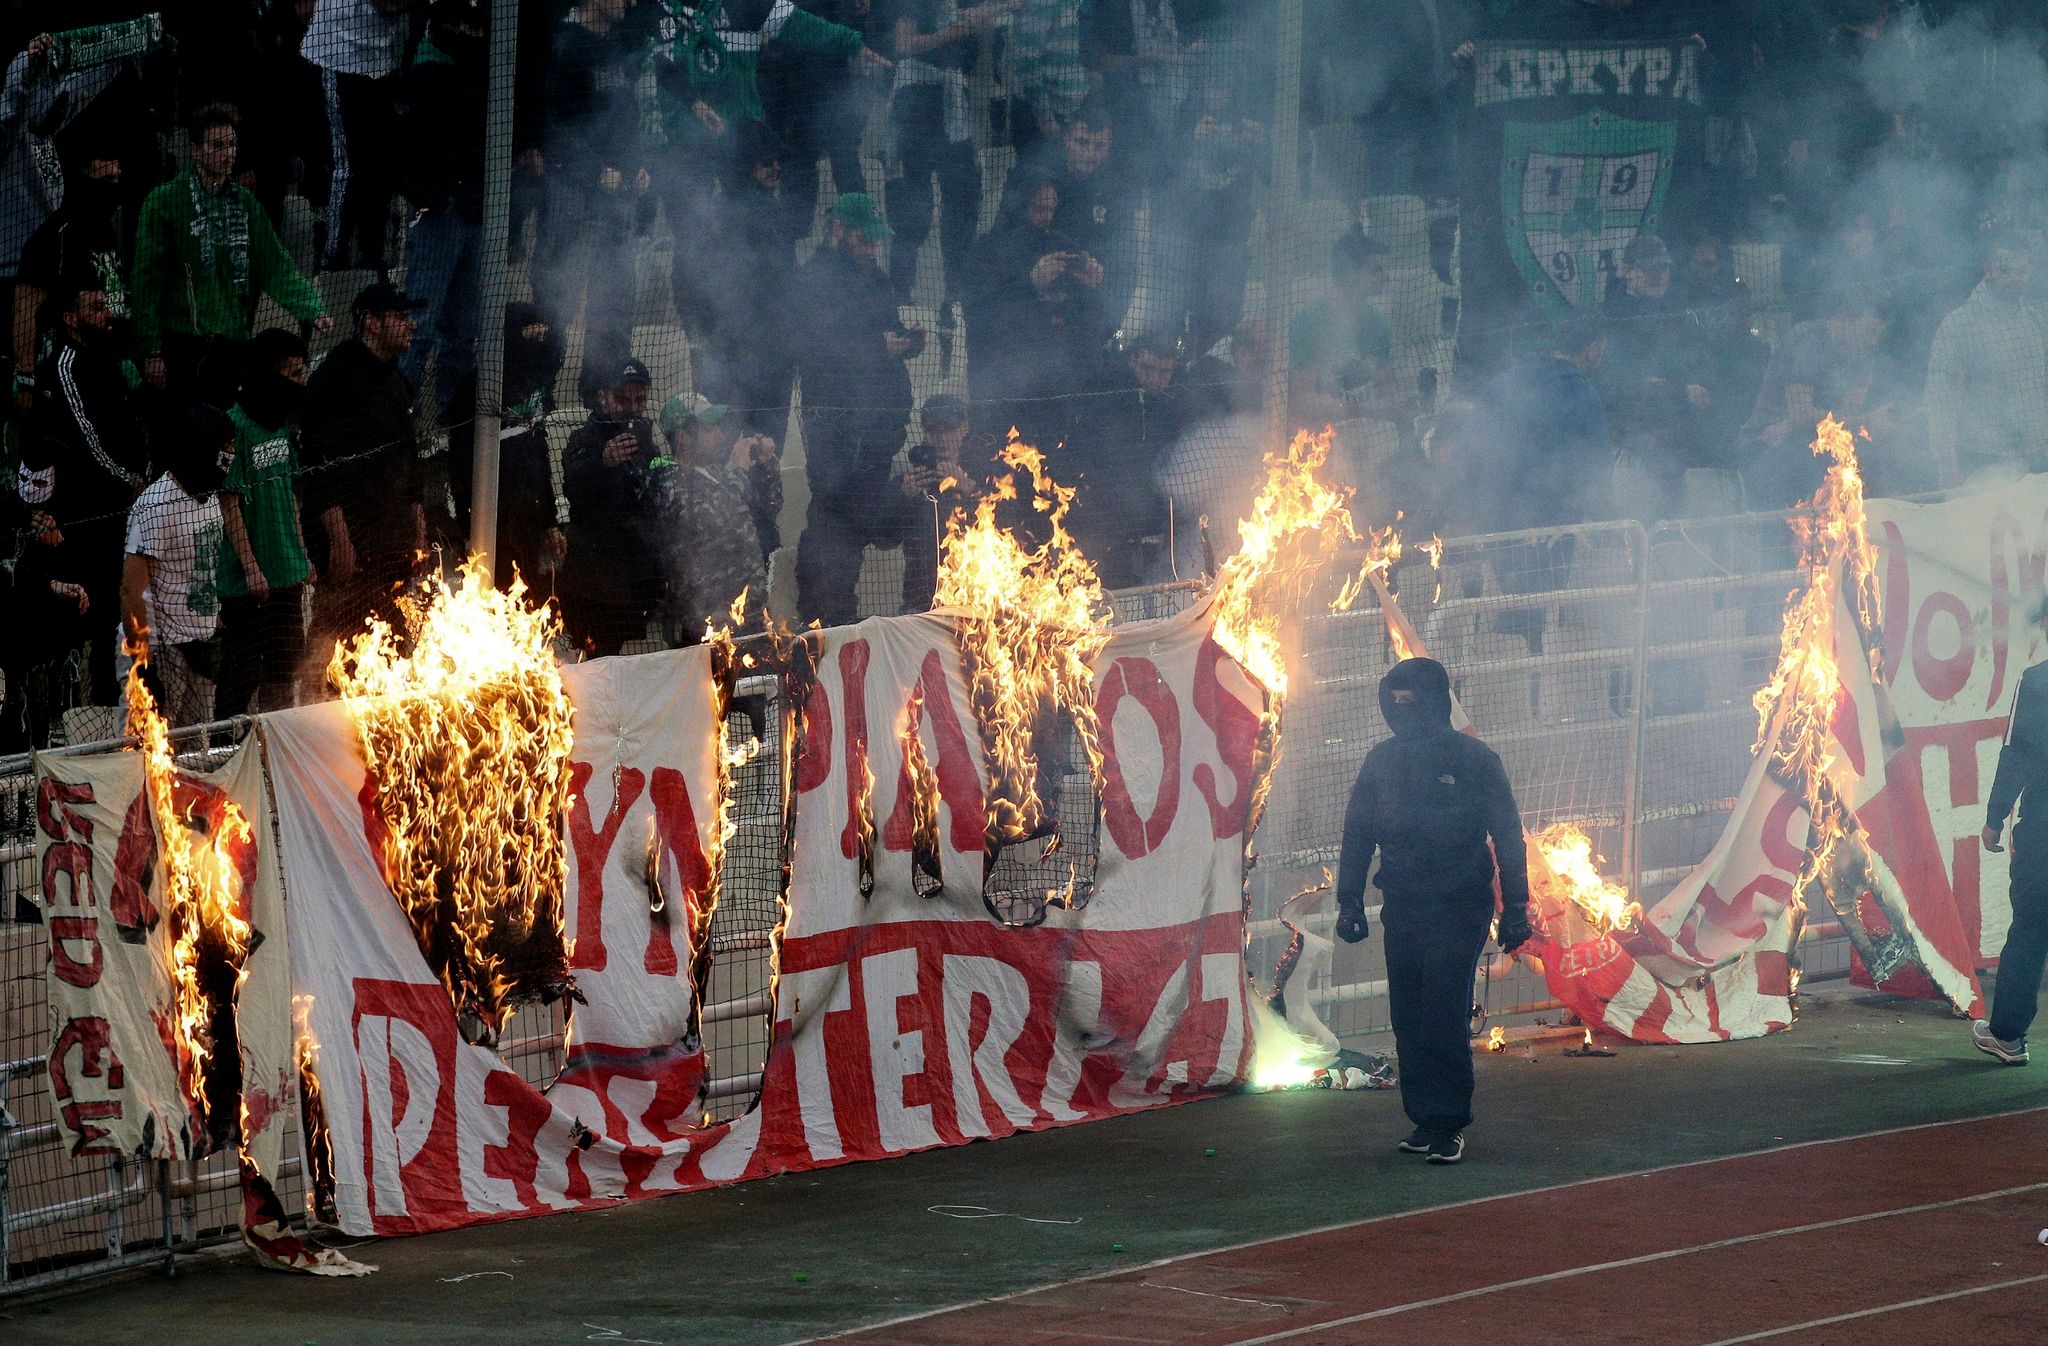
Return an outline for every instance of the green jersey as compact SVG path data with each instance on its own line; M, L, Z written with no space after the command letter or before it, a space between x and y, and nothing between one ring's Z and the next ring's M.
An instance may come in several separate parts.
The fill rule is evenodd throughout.
M300 535L298 501L295 486L299 463L290 427L272 429L261 426L238 404L228 413L236 431L234 459L221 488L222 496L237 496L251 551L272 592L304 582L311 572ZM231 544L221 549L217 588L224 597L243 597L251 592L237 549Z

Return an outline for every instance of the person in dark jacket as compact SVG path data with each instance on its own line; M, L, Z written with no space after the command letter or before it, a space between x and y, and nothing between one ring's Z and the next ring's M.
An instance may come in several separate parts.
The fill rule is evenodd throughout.
M504 397L500 423L497 545L494 554L494 583L507 588L516 570L534 601L542 601L555 593L558 568L566 550L566 536L560 525L548 442L539 420L555 408L551 390L565 359L566 343L532 304L516 302L506 305ZM473 484L475 378L471 377L451 389L445 411L452 492L459 534L471 536L470 508Z
M1161 335L1143 334L1102 372L1090 394L1079 402L1068 440L1048 456L1051 476L1077 491L1066 526L1083 552L1094 561L1106 589L1163 581L1170 519L1167 502L1157 483L1157 471L1187 424L1189 402L1177 380L1178 365L1174 345Z
M1971 1034L1974 1047L2008 1065L2026 1065L2030 1059L2025 1036L2036 1014L2044 967L2048 965L2048 801L2048 766L2048 660L2028 667L2017 688L1989 799L1981 840L1985 850L2000 853L2002 830L2017 804L2022 812L2013 824L2009 895L2012 919L1999 960L1991 1018L1973 1022ZM2036 624L2048 624L2048 602L2035 610Z
M600 395L588 421L573 433L564 456L564 489L569 506L568 553L560 578L565 631L590 657L618 654L626 642L643 638L661 592L652 468L663 450L647 412L651 379L644 362L629 357Z
M630 353L635 285L632 239L640 200L652 187L634 89L648 54L643 30L627 19L632 4L616 0L585 0L563 19L555 35L543 95L545 111L542 151L545 159L547 192L533 269L535 300L556 330L568 330L580 295L584 298L584 357L579 380L579 397L591 407Z
M1500 895L1498 942L1510 954L1530 937L1527 872L1521 818L1499 757L1476 738L1452 729L1450 676L1434 659L1410 658L1395 665L1380 682L1380 703L1393 735L1369 751L1348 801L1336 890L1339 938L1354 944L1370 933L1363 902L1367 871L1377 850L1389 993L1404 1109L1416 1129L1398 1148L1437 1163L1457 1163L1463 1156L1474 1082L1469 1035L1469 1009L1476 965L1494 915L1496 879Z
M876 535L874 501L889 487L889 466L902 443L914 396L905 362L923 348L925 332L900 321L891 284L877 262L879 246L890 230L872 196L845 192L834 203L826 245L799 271L795 291L816 307L796 331L803 406L803 436L811 498L797 561L799 615L833 627L856 619L855 587L865 544L893 545Z
M419 489L420 469L413 411L416 391L398 363L413 338L415 301L388 281L367 286L352 302L356 335L331 350L309 379L302 413L302 513L307 551L318 576L313 605L311 656L323 668L333 641L357 633L371 615L396 623L396 598L412 576L426 530Z
M430 355L435 356L436 382L445 425L451 400L448 391L468 379L474 366L479 246L481 235L486 113L489 105L488 8L481 0L435 0L426 39L419 46L406 79L404 195L415 211L407 233L406 285L421 301L418 336L399 363L415 385L420 384Z
M50 444L54 477L48 508L68 539L94 611L108 615L118 610L127 511L146 481L148 445L117 356L110 348L112 312L105 292L82 285L56 301L59 323L54 345L39 367L30 434ZM88 663L91 699L98 706L118 703L114 640L102 623Z

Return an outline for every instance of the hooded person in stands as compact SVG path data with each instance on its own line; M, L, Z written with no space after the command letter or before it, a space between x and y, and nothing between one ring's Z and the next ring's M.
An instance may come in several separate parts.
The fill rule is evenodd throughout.
M1380 682L1380 707L1394 735L1368 752L1347 805L1336 891L1339 938L1355 944L1370 934L1364 901L1367 874L1377 851L1389 996L1404 1110L1415 1129L1397 1148L1439 1164L1457 1164L1464 1155L1474 1082L1468 1022L1474 974L1494 916L1496 878L1500 891L1499 946L1510 955L1531 937L1528 883L1521 817L1499 757L1475 737L1453 729L1450 676L1434 659L1410 658L1397 663Z
M567 549L546 438L540 419L555 409L551 389L566 357L566 342L533 304L512 301L505 310L504 393L499 432L498 530L494 561L495 585L507 588L516 572L536 602L554 594L557 574ZM473 366L468 377L451 389L444 407L453 502L460 536L470 536L474 451L475 378Z
M217 494L234 451L235 429L226 412L198 403L185 408L175 424L167 469L138 496L128 515L120 614L128 655L144 664L143 677L166 721L174 727L204 723L212 718L218 655L218 568L225 532Z

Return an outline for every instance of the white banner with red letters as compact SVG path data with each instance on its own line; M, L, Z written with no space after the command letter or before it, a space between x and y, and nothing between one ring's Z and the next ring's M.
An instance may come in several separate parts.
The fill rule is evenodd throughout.
M690 921L651 912L647 852L655 836L671 904L700 900L718 807L712 669L705 648L595 662L567 670L575 731L566 926L577 990L563 1072L542 1093L487 1048L469 1043L380 871L364 820L364 766L339 706L314 706L263 718L293 909L295 991L309 997L339 1226L354 1234L416 1232L608 1202L1112 1115L1234 1085L1249 1071L1251 1044L1243 966L1243 865L1261 692L1212 641L1205 609L1117 631L1096 666L1106 763L1092 893L1028 926L1001 922L983 897L983 755L949 618L884 618L820 634L803 749L791 775L796 817L787 911L759 1102L734 1122L702 1125L705 1049L693 1034ZM913 732L936 780L938 887L912 867L917 825L904 743Z
M1912 965L1885 983L1888 989L1942 998L1972 1016L1984 1011L1975 969L1995 963L2009 920L2007 854L1985 853L1979 842L1987 797L2020 672L2048 652L2034 613L2048 590L2048 476L2036 475L1941 503L1868 502L1869 531L1877 552L1883 620L1875 670L1843 600L1831 630L1842 688L1830 726L1829 786L1854 814L1850 845L1868 888L1855 900L1855 922L1878 938L1902 940ZM1647 910L1637 931L1615 938L1589 929L1531 848L1532 887L1540 934L1532 947L1554 992L1590 1022L1645 1043L1709 1041L1760 1035L1789 1025L1793 920L1787 903L1806 851L1810 822L1799 787L1772 772L1765 753L1754 761L1723 835L1697 868ZM1807 895L1817 920L1829 914L1817 884Z
M73 1154L192 1159L213 1150L179 1064L193 1039L182 1031L173 974L175 931L165 907L165 863L139 751L88 757L36 756L38 845L43 917L50 944L47 984L52 1020L50 1078L57 1114ZM236 1106L244 1171L244 1227L282 1237L271 1181L279 1171L294 1090L285 910L260 755L246 746L211 773L176 772L171 803L196 848L223 836L236 913L253 931L227 1006L212 1018L214 1033L232 1032L239 1063L239 1090L215 1101ZM231 809L251 824L246 831L222 826Z

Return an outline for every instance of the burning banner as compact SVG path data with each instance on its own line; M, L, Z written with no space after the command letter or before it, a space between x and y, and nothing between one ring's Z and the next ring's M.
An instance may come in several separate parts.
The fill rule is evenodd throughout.
M246 746L209 774L184 771L172 759L165 728L143 688L131 686L131 719L141 750L84 758L38 755L38 841L45 925L51 940L48 989L55 1031L50 1057L50 1085L74 1155L117 1154L146 1159L195 1159L232 1147L239 1153L244 1238L270 1266L353 1275L366 1269L308 1248L290 1234L275 1190L294 1098L285 907L269 826L270 806L259 753Z
M570 989L560 923L565 867L562 819L569 796L570 711L551 644L560 627L552 609L526 606L519 580L505 593L492 588L487 567L470 561L452 585L442 580L419 598L402 598L408 630L401 632L374 618L365 632L337 645L327 670L356 734L366 768L362 804L386 880L414 925L422 951L455 1002L473 1038L495 1038L516 1002L555 999Z
M570 875L564 919L578 989L563 1070L543 1095L490 1047L464 1038L452 1003L389 888L360 800L366 774L341 707L311 706L263 718L293 899L296 987L306 1004L338 1224L352 1232L415 1232L678 1190L1087 1119L1200 1095L1238 1082L1250 1064L1239 895L1261 692L1210 640L1206 610L1115 631L1091 668L1091 706L1103 728L1103 821L1094 900L1023 926L993 921L981 898L988 778L954 623L934 616L878 620L810 636L817 661L791 777L797 831L758 1103L735 1121L704 1124L705 1052L694 1029L693 922L662 923L650 909L645 840L652 826L671 862L665 900L687 908L723 804L714 750L717 679L707 647L592 663L565 670L577 744L566 829ZM906 734L932 766L931 809L944 891L927 895L913 861L918 780ZM858 884L862 808L874 817L871 891Z

